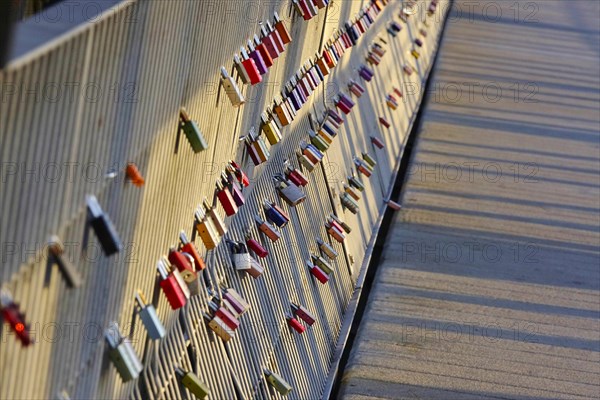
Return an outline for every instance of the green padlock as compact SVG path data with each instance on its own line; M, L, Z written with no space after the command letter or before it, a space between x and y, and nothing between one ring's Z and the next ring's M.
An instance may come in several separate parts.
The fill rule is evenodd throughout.
M286 395L290 393L292 389L291 385L287 382L279 375L276 373L271 371L265 370L265 373L267 377L268 382L282 395Z
M328 275L330 275L333 271L333 270L331 266L323 257L319 256L314 256L313 254L312 258L314 263L318 266Z
M362 153L362 158L363 156L364 161L372 167L375 167L376 163L377 164L375 160L367 153Z
M315 132L311 131L310 130L309 135L310 135L311 143L321 151L325 151L329 148L329 144L320 136L318 136Z
M198 399L203 399L207 397L210 392L208 386L201 382L197 375L192 372L184 372L181 368L175 367L175 370L180 379L182 384Z
M357 178L353 176L349 176L348 179L350 186L355 188L361 192L362 192L365 190L365 186Z
M194 152L194 153L198 153L208 148L208 144L205 139L200 129L195 121L192 121L184 108L180 109L180 120L181 128L183 131Z

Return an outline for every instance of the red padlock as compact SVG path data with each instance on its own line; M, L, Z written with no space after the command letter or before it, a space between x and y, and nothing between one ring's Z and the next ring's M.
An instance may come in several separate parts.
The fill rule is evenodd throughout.
M157 267L159 273L161 277L160 286L172 309L175 310L181 308L188 302L182 288L173 273L169 273L168 267L160 260Z
M391 125L390 124L384 117L379 117L379 121L384 127L389 128L390 128Z
M169 252L168 259L171 264L172 265L177 268L184 280L188 283L192 282L198 277L195 270L194 261L191 255L177 251L173 247Z
M345 115L349 114L351 110L349 106L340 99L338 97L338 101L335 103L337 108L339 108Z
M310 272L317 280L323 284L327 283L329 279L329 276L317 266L311 264L309 265L310 271Z
M305 331L305 327L297 320L294 318L290 316L287 317L288 325L298 333L301 334Z
M316 319L306 308L300 305L294 304L292 304L292 309L295 315L302 320L308 325L311 326L315 323Z
M279 53L278 48L274 41L274 37L270 35L270 33L266 25L261 26L262 38L261 40L263 44L264 44L272 59L274 60L279 57Z
M385 147L383 141L380 139L374 136L371 136L371 140L374 145L380 149L382 149Z
M209 302L209 306L212 310L215 316L222 320L233 332L239 327L240 323L238 319L228 310L224 307L219 307L215 302Z
M263 258L267 257L269 253L268 252L257 240L250 238L246 238L246 243L249 249L253 251L258 257Z
M249 187L250 181L247 175L235 161L230 160L229 163L228 168L235 176L240 184L241 184L245 187Z
M322 56L322 57L326 64L329 69L334 68L336 65L332 56L330 52L327 49L323 51Z
M262 43L257 34L254 37L255 48L261 55L265 64L268 68L272 67L274 63L273 59L270 53L264 43Z
M247 75L251 85L255 85L262 82L262 76L259 71L257 66L253 59L249 58L245 48L241 48L242 59L241 63L243 68Z
M275 23L274 27L278 32L284 45L285 45L289 44L292 40L291 36L286 26L282 20L280 20L280 19L277 12L275 12L274 17Z
M274 44L277 49L278 53L281 54L285 51L285 46L278 30L274 29L271 25L269 21L266 22L266 23L269 34L272 38Z
M299 7L301 8L302 12L302 16L304 20L308 20L312 19L314 15L312 15L311 10L308 5L307 2L309 0L298 0Z
M205 262L204 261L195 245L195 244L189 242L183 230L180 234L181 247L181 251L188 254L193 258L194 262L194 266L196 271L200 271L206 268Z
M244 48L241 48L242 59L241 63L249 79L251 85L255 85L262 82L262 76L259 71L256 65L254 60L249 57Z
M217 196L227 216L235 215L238 211L238 207L231 193L227 187L223 186L220 180L217 184Z
M33 343L29 332L29 327L25 321L25 315L21 312L20 312L18 304L14 303L11 296L7 291L3 290L0 294L0 314L3 320L7 322L18 338L22 345L26 347Z

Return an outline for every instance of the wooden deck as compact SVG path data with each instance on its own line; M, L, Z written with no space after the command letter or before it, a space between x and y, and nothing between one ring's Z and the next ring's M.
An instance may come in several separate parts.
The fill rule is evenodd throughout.
M458 2L448 21L410 169L402 191L403 210L395 216L363 319L343 378L340 396L345 399L385 398L390 399L600 399L600 136L599 3L594 1L472 2L470 14L468 2Z

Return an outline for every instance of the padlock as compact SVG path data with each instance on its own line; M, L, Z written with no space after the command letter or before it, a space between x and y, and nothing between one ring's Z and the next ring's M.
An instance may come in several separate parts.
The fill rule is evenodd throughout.
M234 336L235 332L229 328L225 322L218 317L214 316L212 318L206 314L202 314L204 318L209 321L208 324L209 328L219 337L225 342L227 342Z
M329 145L333 143L334 136L331 135L328 131L322 128L316 133Z
M325 62L328 68L330 69L334 68L337 64L337 63L333 57L330 50L329 49L325 49L322 54L322 58Z
M272 118L271 119L265 111L261 116L261 128L268 140L270 145L274 145L278 143L282 138L281 132L278 126Z
M131 162L127 164L126 169L126 175L133 185L140 187L144 185L145 181L141 173L135 164Z
M373 52L379 56L379 57L383 57L385 55L386 51L380 44L376 42L377 43L373 43L371 47L372 52Z
M200 399L204 399L211 393L209 387L200 380L197 375L192 372L187 372L178 367L175 367L175 371L181 382L196 398Z
M1 317L0 322L5 321L15 333L22 346L27 347L33 343L30 333L30 327L26 322L24 313L21 312L18 304L14 302L9 290L2 289L0 292L0 315Z
M277 50L280 55L285 52L285 45L278 30L277 30L271 25L270 21L266 20L266 26L269 33L269 36L272 37L273 41L274 44L277 49Z
M367 163L372 167L375 167L377 163L376 162L368 153L364 153L364 151L362 154L363 160Z
M179 271L185 282L193 282L197 278L197 274L195 270L195 264L194 260L192 256L186 253L180 252L173 248L171 248L169 252L168 259L172 266L174 266Z
M400 204L394 201L390 200L388 200L387 203L388 206L394 210L400 210L402 208Z
M242 57L241 60L241 64L245 71L249 79L250 85L255 85L262 82L262 76L259 71L254 60L249 57L245 49L242 47L240 51Z
M341 243L345 240L345 235L343 232L343 228L341 229L336 226L332 224L328 224L330 225L326 226L328 234L334 239L338 242Z
M391 124L383 117L379 117L379 122L386 128L390 128Z
M397 33L401 31L402 29L402 25L401 25L395 21L392 21L389 26L393 31Z
M377 148L382 149L385 147L384 143L381 139L374 136L371 136L371 141Z
M228 164L228 168L234 175L238 180L239 183L245 187L247 187L250 185L250 181L247 175L246 174L236 162L232 160L230 160Z
M353 213L353 214L357 214L357 213L359 209L359 205L346 193L344 193L341 197L341 201L342 205Z
M419 31L420 35L424 37L424 38L427 37L428 34L426 30L424 29L420 29Z
M285 227L290 220L289 215L284 211L279 206L274 203L270 203L266 200L263 205L264 210L266 215L268 219L280 228Z
M321 251L327 255L332 260L338 257L338 253L335 250L330 244L325 242L319 238L317 238L317 243Z
M204 211L199 207L195 213L195 222L194 222L196 230L200 237L204 245L207 250L211 250L216 247L220 240L214 226L211 221L209 221Z
M194 271L202 271L206 266L206 265L194 243L190 243L187 238L185 232L181 231L179 234L179 239L181 242L181 250L182 252L190 255L194 261Z
M329 136L333 137L337 136L337 129L333 123L333 121L328 118L322 123L320 131L326 132Z
M245 99L233 78L229 76L225 68L221 66L221 83L229 99L234 107L239 107L245 103Z
M351 233L352 230L350 226L335 215L334 214L330 214L330 217L331 221L335 221L338 226L341 226L344 232L348 234Z
M248 311L251 307L249 303L233 288L228 288L223 291L223 298L224 299L226 306L228 302L231 310L232 309L239 315L241 315Z
M273 66L274 62L272 57L264 43L263 44L257 34L254 37L254 42L255 48L260 54L267 68L269 68Z
M120 238L110 218L104 212L100 206L95 196L89 194L86 198L88 222L94 231L106 256L109 256L122 250L123 246Z
M327 6L329 2L329 0L314 0L315 5L320 9L321 9Z
M230 242L233 258L233 263L236 270L241 270L245 271L251 268L251 256L248 251L248 249L246 245L240 242Z
M326 57L322 56L317 58L316 64L319 70L323 76L328 76L330 72L330 67L329 67L327 62ZM326 53L324 50L324 54Z
M198 153L208 148L208 144L196 122L191 120L186 110L182 107L180 110L180 128L184 133L194 153Z
M299 334L301 334L305 331L305 327L296 319L293 317L287 314L286 318L288 325L293 329Z
M246 244L250 250L254 252L258 257L263 258L267 257L269 253L268 252L262 245L261 243L256 240L251 238L248 236L246 239Z
M245 204L245 196L243 195L241 186L237 180L233 176L229 176L225 175L225 182L233 198L235 203L238 208Z
M315 323L316 319L317 318L304 307L300 305L292 303L291 306L294 315L304 321L307 325L311 326Z
M208 305L212 311L214 316L218 317L220 319L234 332L239 327L240 323L238 319L228 310L224 307L217 304L213 301L209 301Z
M288 395L292 390L292 386L279 375L274 372L268 370L264 370L265 374L270 385L278 392L282 395Z
M372 53L370 53L366 58L367 62L372 65L376 66L380 64L381 60L376 54Z
M423 42L420 38L416 38L414 42L418 47L422 47L423 46Z
M397 31L393 28L392 27L390 24L386 29L389 34L393 36L391 37L396 37L397 35Z
M325 284L329 281L329 276L322 270L317 266L309 262L307 262L308 267L310 272L320 283Z
M321 151L327 151L329 147L329 143L324 140L321 136L317 135L314 131L310 130L309 132L310 140L311 138L311 143Z
M411 55L416 59L418 59L420 57L420 53L416 50L413 49L411 52Z
M327 112L328 117L332 119L331 120L338 124L338 127L342 125L344 123L344 119L333 109L328 109Z
M404 65L403 70L405 73L406 74L409 76L413 74L413 70L411 66L407 65Z
M317 163L313 162L310 158L303 154L302 152L298 151L297 154L298 159L300 164L306 168L309 172L313 171Z
M357 201L361 198L359 193L356 189L345 184L344 185L344 191L349 195L355 200Z
M404 97L403 96L403 94L401 90L395 87L392 88L394 93L400 98Z
M276 242L281 236L281 235L277 230L277 229L267 222L263 221L257 214L255 217L256 221L260 231L264 233L272 242Z
M351 92L358 98L359 98L363 95L363 91L361 91L359 87L352 81L351 80L348 87Z
M280 54L277 46L275 42L274 36L270 35L270 33L266 25L262 25L261 30L262 36L261 41L265 46L269 54L273 60L277 59Z
M261 164L267 160L262 160L253 142L247 137L245 140L246 144L245 142L247 152L251 159L254 165L257 166Z
M190 298L191 294L191 291L179 270L176 268L171 267L171 273L181 288L181 290L184 295L186 299L186 300ZM167 257L163 257L163 261L164 265L168 266L169 262ZM190 259L190 263L192 263L191 256L187 255Z
M306 186L309 182L308 179L299 169L290 167L288 164L285 168L285 172L287 177L298 186L302 186L302 187Z
M313 166L313 167L321 161L317 153L316 153L310 148L305 144L304 143L304 147L302 149L302 153L305 157L309 159Z
M313 17L312 16L309 11L306 2L306 0L292 0L293 4L295 8L298 13L305 21L309 20Z
M276 102L273 109L282 127L284 127L288 125L292 122L292 117L289 113L286 107L284 106L282 102L280 103Z
M359 74L365 81L370 82L372 79L374 75L373 71L371 70L367 67L363 65L359 70Z
M187 298L184 292L183 286L186 284L181 285L175 274L175 271L169 272L169 268L163 260L159 260L157 264L157 269L161 277L160 286L172 309L178 309L187 304Z
M264 272L264 268L262 266L257 260L252 257L251 258L251 268L246 271L249 275L251 275L254 279L258 279Z
M390 97L391 96L387 96L386 103L392 110L396 110L398 106Z
M248 39L247 44L249 57L254 61L258 70L261 75L265 75L268 71L268 68L260 51L255 48L253 41L249 40Z
M139 308L138 313L141 320L148 334L148 337L153 340L159 340L166 336L166 330L159 317L154 306L152 304L148 304L142 292L138 290L135 298Z
M310 158L316 163L320 162L323 158L324 154L312 144L301 141L300 143L303 150L303 154L307 155Z
M228 187L224 186L222 182L218 181L216 184L216 193L217 197L225 212L227 216L232 216L236 214L239 210L237 204L236 204Z
M288 30L284 23L279 17L277 12L275 12L274 16L274 20L275 22L274 27L277 31L279 34L284 45L285 45L289 44L292 40L292 39Z
M74 288L81 286L83 282L81 275L70 261L66 255L64 247L59 237L55 235L50 238L48 243L49 261L51 261L50 266L55 263L57 264L62 275L69 287Z
M347 105L349 109L351 109L355 106L355 102L349 96L342 92L340 92L338 96L339 96L339 100L346 104Z
M217 212L216 208L211 206L206 198L202 200L203 202L204 211L207 217L207 227L215 241L216 245L220 242L220 238L224 236L228 231L226 226L221 215Z
M310 12L313 17L317 15L318 13L318 9L314 3L314 0L306 0L306 3Z
M358 189L361 193L362 192L365 190L365 186L357 178L353 176L349 176L348 179L349 184L354 188Z
M319 256L312 255L311 257L314 264L316 265L324 272L328 275L332 275L331 274L333 270L332 267L323 257Z
M239 77L243 84L248 84L250 83L250 79L248 74L245 69L238 55L234 55L233 59L235 68Z
M290 181L279 175L275 175L273 179L274 179L278 193L289 206L293 207L297 205L306 200L306 195L300 188Z
M112 322L109 327L105 332L105 339L109 347L108 352L109 357L124 382L137 379L143 368L143 367L129 339L123 337L119 330L118 326L116 322Z

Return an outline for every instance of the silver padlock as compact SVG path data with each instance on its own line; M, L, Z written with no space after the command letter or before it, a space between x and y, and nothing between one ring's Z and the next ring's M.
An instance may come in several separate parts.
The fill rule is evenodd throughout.
M329 258L333 260L333 259L337 258L338 254L333 248L330 244L325 242L319 238L318 237L317 242L317 243L322 252L326 254Z
M157 314L155 307L151 304L148 304L142 292L138 290L136 297L136 301L139 307L139 311L138 312L141 320L149 336L153 340L158 340L163 338L166 334L166 330Z
M227 70L222 65L221 70L221 76L222 74L221 82L228 97L234 107L239 107L245 103L245 99L235 81L232 77L228 75Z
M124 382L137 379L143 368L143 367L129 340L121 335L117 322L112 322L109 327L105 332L105 338L109 346L109 357Z

